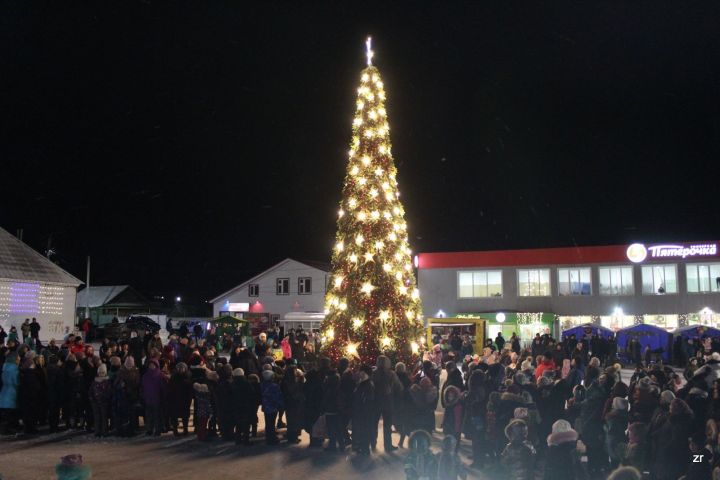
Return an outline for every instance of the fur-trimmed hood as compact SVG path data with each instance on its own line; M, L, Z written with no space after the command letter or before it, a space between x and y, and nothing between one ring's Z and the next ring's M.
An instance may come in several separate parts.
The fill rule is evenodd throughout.
M578 433L574 430L568 430L570 431L552 433L548 436L547 441L548 446L557 446L563 444L563 443L574 442L578 440Z

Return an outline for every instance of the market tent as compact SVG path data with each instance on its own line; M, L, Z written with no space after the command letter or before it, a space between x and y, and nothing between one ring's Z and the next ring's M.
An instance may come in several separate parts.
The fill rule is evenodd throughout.
M602 326L591 324L584 324L562 331L562 337L564 338L568 337L574 334L578 340L583 338L586 335L593 335L597 334L601 337L606 338L610 336L614 333L611 329Z
M720 329L712 327L700 325L688 325L690 326L681 327L676 329L672 332L674 336L681 336L687 339L692 339L701 338L704 336L716 338L720 338Z
M641 352L644 353L646 347L649 346L651 351L658 351L662 349L661 355L664 362L669 362L672 351L672 343L673 335L667 331L654 325L646 324L638 324L618 330L616 334L618 348L625 350L632 338L636 338L640 342L641 348Z

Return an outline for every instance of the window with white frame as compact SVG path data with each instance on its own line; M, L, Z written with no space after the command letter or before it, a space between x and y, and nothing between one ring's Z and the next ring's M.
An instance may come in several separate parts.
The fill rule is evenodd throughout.
M550 277L550 269L518 269L518 296L524 297L533 296L551 296Z
M289 293L289 278L278 278L276 282L276 294L279 295L288 295Z
M312 294L312 277L300 277L298 280L298 294Z
M611 296L616 295L621 296L630 295L634 295L633 272L633 267L629 266L621 266L617 267L599 267L599 294L605 296Z
M491 270L487 271L464 271L458 272L458 298L473 298L502 297L502 272L499 270Z
M720 292L720 263L706 264L693 264L686 264L687 284L687 291L690 293L699 293Z
M259 284L249 284L248 287L248 296L252 297L256 297L259 296Z
M591 272L590 268L558 268L558 295L563 296L586 295L591 295Z
M676 265L650 265L642 267L642 292L646 295L654 295L673 294L677 293Z

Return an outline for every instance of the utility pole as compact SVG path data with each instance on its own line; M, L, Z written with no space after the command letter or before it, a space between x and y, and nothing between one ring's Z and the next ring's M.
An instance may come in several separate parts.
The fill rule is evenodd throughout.
M85 318L90 318L90 262L91 264L90 256L88 256L87 259L86 282L86 292L87 290L86 299L85 314Z

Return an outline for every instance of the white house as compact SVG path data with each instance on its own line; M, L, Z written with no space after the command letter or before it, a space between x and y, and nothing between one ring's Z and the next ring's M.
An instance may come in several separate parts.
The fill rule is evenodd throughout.
M298 261L288 258L232 289L211 300L214 316L229 315L250 319L253 329L260 330L277 324L284 325L288 328L302 325L305 329L318 327L324 316L324 303L327 284L328 265L317 262Z
M7 332L12 325L19 328L26 318L36 318L41 327L40 340L47 341L54 337L59 340L74 330L75 309L77 288L82 282L58 266L4 229L0 228L0 323Z

